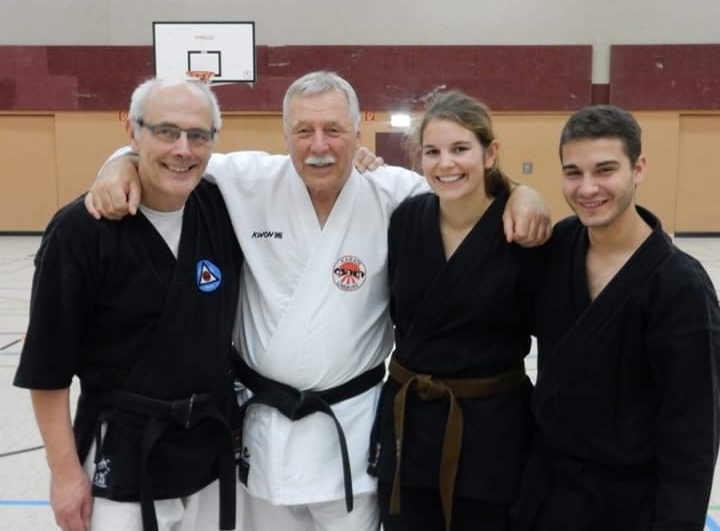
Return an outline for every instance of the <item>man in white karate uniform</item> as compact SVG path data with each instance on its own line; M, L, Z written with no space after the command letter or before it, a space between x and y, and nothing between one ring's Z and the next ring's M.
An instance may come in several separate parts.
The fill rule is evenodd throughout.
M348 82L331 72L312 72L293 82L283 101L284 130L289 156L250 152L213 155L207 171L221 190L246 260L242 273L235 342L240 354L239 375L245 387L238 391L243 401L252 395L244 420L240 475L248 486L239 493L239 528L252 531L307 530L370 531L379 528L375 480L366 473L369 437L384 371L384 360L392 349L393 338L388 306L386 233L391 212L404 198L427 189L423 179L408 170L383 166L372 172L360 173L353 167L353 156L358 148L360 115L357 96ZM127 172L129 156L107 164L86 203L92 214L116 217L134 209L139 193ZM507 216L506 235L529 246L542 242L549 236L549 222L542 199L524 186Z

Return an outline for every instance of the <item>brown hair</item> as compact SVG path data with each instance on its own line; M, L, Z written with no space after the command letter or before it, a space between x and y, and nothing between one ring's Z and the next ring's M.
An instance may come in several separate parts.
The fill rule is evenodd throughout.
M421 158L424 131L429 122L435 119L442 119L451 121L472 132L486 150L495 139L492 127L492 122L489 109L479 101L459 91L449 91L437 94L430 102L421 121L407 137L406 142L410 157L414 165L418 166ZM510 190L510 181L500 168L497 156L492 167L485 170L485 192L488 197L494 197L502 192Z
M642 148L641 139L641 129L638 123L630 113L618 107L607 105L597 105L581 109L571 116L561 132L559 150L560 158L562 163L562 148L567 143L581 140L610 139L617 139L621 141L624 151L633 166L641 155Z

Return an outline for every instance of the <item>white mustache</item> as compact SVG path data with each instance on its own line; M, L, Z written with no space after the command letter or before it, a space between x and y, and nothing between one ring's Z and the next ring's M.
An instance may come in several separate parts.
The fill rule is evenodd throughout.
M321 157L315 156L310 156L304 159L304 163L310 165L323 165L334 164L337 160L331 155Z

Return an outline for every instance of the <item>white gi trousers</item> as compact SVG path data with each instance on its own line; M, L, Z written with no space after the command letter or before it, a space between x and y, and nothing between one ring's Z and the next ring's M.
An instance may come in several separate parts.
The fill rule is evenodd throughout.
M274 505L264 499L252 496L243 485L238 485L238 502L237 525L239 531L378 531L380 524L376 493L365 493L354 496L354 510L348 514L344 499L297 505Z
M162 500L154 501L159 531L219 531L219 481L216 480L199 491L187 497ZM122 502L94 497L89 531L143 531L141 508L140 502ZM95 444L94 442L83 467L89 478L93 479L95 468ZM236 529L243 529L238 522ZM238 506L238 513L243 513L242 509Z

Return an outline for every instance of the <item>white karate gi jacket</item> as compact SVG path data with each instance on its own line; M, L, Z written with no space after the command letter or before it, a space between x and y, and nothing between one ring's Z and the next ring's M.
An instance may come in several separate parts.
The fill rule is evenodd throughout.
M385 167L361 175L355 169L338 197L324 228L320 226L306 187L287 156L272 156L258 152L238 152L226 155L213 155L207 170L221 190L246 260L241 278L240 298L234 343L249 366L266 377L303 390L322 390L337 386L383 362L393 347L393 333L388 311L389 298L387 272L387 230L391 212L406 196L429 190L423 178L403 168ZM248 488L251 494L278 505L307 504L344 498L340 448L332 418L319 412L294 423L267 405L250 406L244 423L244 441L250 466ZM380 385L358 396L332 406L346 436L355 495L375 491L376 481L366 473L369 441Z

